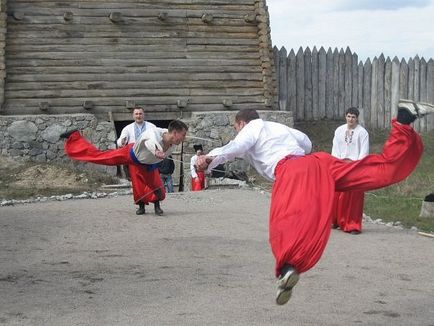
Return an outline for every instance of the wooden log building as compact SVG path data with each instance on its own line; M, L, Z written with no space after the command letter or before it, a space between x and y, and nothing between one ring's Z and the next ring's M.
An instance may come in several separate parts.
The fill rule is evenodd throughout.
M262 110L273 110L277 107L268 11L264 0L118 0L1 0L0 27L0 115L19 115L92 113L99 119L118 121L131 120L131 110L136 104L144 107L147 120L169 120L181 117L188 117L193 112L236 110L247 107Z

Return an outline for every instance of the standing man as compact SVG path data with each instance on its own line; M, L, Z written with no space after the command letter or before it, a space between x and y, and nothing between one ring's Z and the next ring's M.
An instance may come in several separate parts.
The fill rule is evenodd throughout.
M225 146L212 150L209 154L198 157L197 166L210 172L217 165L238 157L246 159L260 174L269 180L274 181L271 198L269 225L269 241L276 260L275 273L277 279L277 288L276 303L280 305L287 303L299 278L299 274L308 271L318 262L325 248L330 234L334 193L338 191L365 191L381 188L403 180L414 170L423 152L423 145L420 137L410 125L418 117L434 112L434 105L400 100L397 119L393 119L391 132L381 154L372 154L359 161L347 162L334 157L328 153L320 152L307 155L311 150L311 142L307 136L301 132L278 123L263 121L254 109L240 109L235 118L234 127L238 135Z
M199 191L204 189L205 187L205 172L197 169L197 165L196 165L198 157L202 155L204 155L203 150L203 148L201 144L197 144L199 145L193 145L193 147L195 151L195 155L192 156L190 163L191 185L191 191Z
M167 157L163 159L164 160L159 163L159 168L160 176L166 192L169 193L173 193L174 191L172 174L174 173L175 168L175 164L171 155Z
M163 211L160 207L160 201L165 198L165 193L159 173L157 164L170 155L175 150L175 145L179 145L185 138L188 128L186 124L179 120L174 120L169 123L168 129L158 128L150 128L141 134L134 144L132 143L117 149L102 151L98 149L81 136L77 129L63 133L59 136L66 139L64 146L65 153L72 159L98 164L110 166L124 164L137 166L136 173L131 177L137 177L145 186L146 190L140 189L137 195L136 203L142 200L146 205L150 202L154 202L156 215L163 215Z
M346 110L345 116L346 120L346 124L342 125L336 129L333 140L332 155L347 162L349 162L362 159L369 154L369 133L358 123L359 111L357 108L352 107ZM335 192L333 220L332 223L333 228L339 227L342 231L351 233L355 235L361 233L362 227L362 221L364 201L364 191L351 191L347 192Z
M122 129L121 134L117 141L117 144L119 148L123 147L136 141L142 133L150 128L155 128L157 127L153 124L144 120L144 109L138 106L133 109L133 116L134 122L126 126ZM136 214L139 215L145 214L145 202L138 199L141 198L142 194L150 191L150 189L147 189L142 177L138 176L141 174L138 171L139 167L133 164L128 165L129 177L131 180L133 192L134 202L140 206L136 211ZM157 198L149 198L149 200L154 199L155 202Z

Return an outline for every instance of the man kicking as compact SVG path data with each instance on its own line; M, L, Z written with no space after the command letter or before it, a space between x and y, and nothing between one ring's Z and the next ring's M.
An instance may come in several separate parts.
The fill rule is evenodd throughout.
M434 112L434 105L401 100L398 106L398 117L392 120L392 129L381 154L371 154L358 161L349 162L336 158L325 152L318 152L307 155L311 150L311 143L308 137L299 131L278 123L263 121L254 109L243 109L236 114L234 126L238 135L225 146L212 150L209 154L198 157L197 166L209 172L216 166L236 157L244 158L263 176L273 182L269 222L269 239L272 251L276 259L275 274L278 278L276 302L279 306L287 303L299 278L299 274L308 271L318 262L324 250L330 234L334 191L367 191L387 186L403 180L414 170L423 152L423 145L420 137L410 125L416 118Z
M152 200L155 205L155 211L156 215L163 215L163 211L160 206L160 202L165 198L165 191L159 174L158 163L167 156L171 155L174 149L174 145L179 145L185 138L188 128L186 124L179 120L174 120L169 123L168 129L158 128L150 128L141 134L135 142L118 149L103 151L98 149L90 143L76 130L69 131L59 136L66 139L64 146L65 153L72 159L82 161L103 165L116 165L125 164L129 165L133 164L137 166L136 174L130 178L140 178L142 184L146 186L143 194L137 196L136 202L142 202L147 203Z

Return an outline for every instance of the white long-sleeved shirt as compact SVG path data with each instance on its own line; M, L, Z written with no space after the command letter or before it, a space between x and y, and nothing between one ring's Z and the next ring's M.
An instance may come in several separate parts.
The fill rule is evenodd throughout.
M129 124L123 128L119 137L117 141L117 145L120 147L123 146L121 141L125 138L126 139L126 143L124 145L136 142L135 135L135 131L137 127L141 134L150 128L156 128L156 126L152 123L145 121L144 121L142 125L139 125L135 122Z
M198 176L196 172L196 168L195 167L197 160L198 156L196 154L192 156L190 162L190 171L192 179L197 178Z
M133 146L133 150L134 154L139 162L143 164L153 164L163 161L155 156L156 149L163 151L163 134L169 131L163 128L156 127L154 128L150 128L143 132L137 140ZM172 153L176 147L172 145L165 152L167 158Z
M342 159L359 160L363 158L369 154L369 135L365 128L364 129L361 125L357 125L356 128L349 130L346 123L338 127L335 131L333 140L332 155L335 157Z
M274 171L277 163L287 155L294 155L303 156L312 151L312 144L309 138L302 132L279 123L256 119L251 121L242 128L236 137L225 146L212 150L207 156L214 157L207 170L209 172L218 165L238 157L247 160L259 173L270 181L274 181Z

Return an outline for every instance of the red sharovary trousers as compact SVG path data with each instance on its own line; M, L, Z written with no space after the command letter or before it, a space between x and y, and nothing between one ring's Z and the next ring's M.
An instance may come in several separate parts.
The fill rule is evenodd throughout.
M71 159L103 165L115 166L124 164L128 165L133 189L134 203L141 201L145 204L159 200L165 199L165 191L157 168L149 172L145 166L136 164L131 158L130 153L133 143L121 148L103 151L100 150L90 143L77 131L71 134L66 141L64 145L64 151ZM158 199L154 192L157 188L161 190L162 198Z
M423 152L423 144L419 136L410 125L402 125L392 119L392 129L381 154L370 154L361 160L348 163L322 151L301 157L288 157L281 160L275 168L275 181L273 185L269 223L269 239L272 251L276 260L275 270L276 276L280 276L280 270L285 263L291 265L300 273L305 272L313 267L319 260L326 246L331 230L333 203L335 191L368 191L384 187L399 182L408 176L415 168Z

